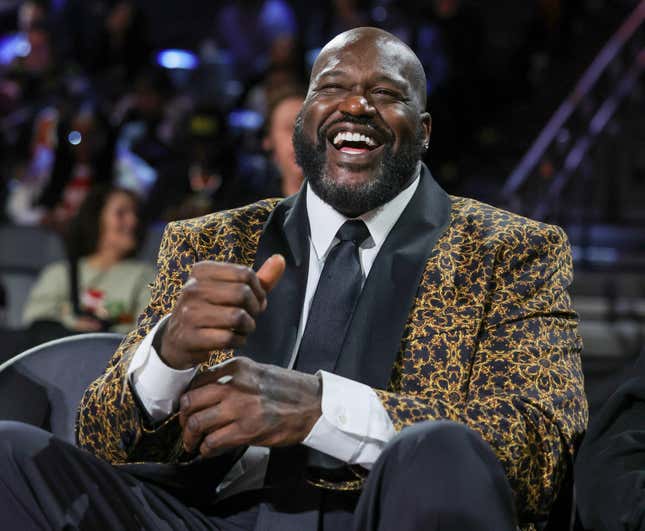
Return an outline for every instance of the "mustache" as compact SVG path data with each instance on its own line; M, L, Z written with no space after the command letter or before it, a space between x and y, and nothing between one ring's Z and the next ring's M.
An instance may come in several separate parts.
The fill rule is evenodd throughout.
M394 136L390 130L383 127L376 123L372 118L365 116L354 116L348 114L328 124L319 130L318 137L319 143L323 144L327 137L329 129L335 125L340 124L352 124L366 126L373 130L384 139L386 144L392 143Z

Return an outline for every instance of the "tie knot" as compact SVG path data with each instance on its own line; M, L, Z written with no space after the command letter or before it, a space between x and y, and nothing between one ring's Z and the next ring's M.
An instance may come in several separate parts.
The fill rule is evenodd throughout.
M341 241L352 241L355 245L360 246L366 239L370 237L370 233L364 221L360 220L347 220L337 232L336 237Z

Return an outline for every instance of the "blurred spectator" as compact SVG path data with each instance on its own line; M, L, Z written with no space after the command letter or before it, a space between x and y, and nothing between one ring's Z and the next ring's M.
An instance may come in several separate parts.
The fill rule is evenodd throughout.
M305 10L300 10L300 15L305 25L303 33L303 39L307 49L318 49L336 35L342 32L355 27L372 25L369 11L371 2L367 0L332 0L325 2L315 2L307 3Z
M3 100L2 107L11 110L21 104L30 103L51 97L52 92L55 92L60 76L61 66L45 2L30 0L22 3L18 11L18 32L15 36L12 56L0 83L0 96Z
M29 297L24 310L24 324L30 326L34 343L72 332L83 332L109 330L124 333L131 329L137 316L145 307L149 298L148 284L154 278L152 266L132 258L141 244L142 227L139 221L137 197L130 191L112 187L99 187L92 190L83 203L68 232L67 241L69 260L52 264L42 272Z
M428 108L433 118L433 133L428 154L432 166L438 169L439 177L453 185L461 177L459 165L465 154L472 147L474 134L481 125L483 113L486 109L486 86L483 80L482 55L485 45L485 37L481 15L475 4L459 0L434 0L427 3L418 4L414 18L415 22L412 45L423 64L427 74Z
M134 92L124 97L115 111L113 118L114 122L119 124L116 148L115 184L136 191L143 200L143 217L146 222L158 219L168 206L168 201L178 200L170 195L177 189L178 180L185 179L186 160L181 147L175 143L176 128L175 117L170 114L174 107L174 88L169 78L163 70L148 68L141 73L134 82Z
M331 10L332 16L328 23L328 33L332 36L352 28L366 25L368 22L368 17L367 8L369 3L359 0L333 0L333 9Z
M37 203L49 181L54 163L54 155L58 139L58 132L60 114L55 107L46 107L37 114L33 122L33 129L30 140L22 140L28 146L26 154L20 153L11 156L9 146L5 146L7 166L5 178L10 184L7 200L7 216L14 223L22 225L38 225L46 214L44 208L40 207Z
M145 20L141 11L132 1L122 0L116 2L111 6L97 39L97 45L93 59L91 73L95 74L111 88L110 96L119 94L119 87L125 87L126 83L137 75L149 59L151 51L148 42Z
M30 162L11 190L8 205L9 218L17 224L43 224L62 231L77 211L89 189L96 183L107 183L111 182L114 153L114 138L106 120L90 105L82 105L69 120L62 118L56 109L49 108L41 113L35 123Z
M194 110L185 122L183 142L186 146L186 164L182 173L165 187L157 189L157 194L150 200L164 205L162 219L168 221L195 217L241 204L245 199L240 197L241 185L235 178L236 154L235 144L233 140L224 115L214 108L205 107Z
M93 78L97 81L96 88L102 94L111 99L121 95L128 82L134 78L150 59L151 47L149 42L147 21L141 8L133 0L68 0L64 8L65 42L68 54Z
M271 155L272 164L271 168L273 176L271 190L267 195L275 195L288 196L298 192L303 181L302 169L296 164L292 139L295 121L304 101L306 92L303 86L294 85L283 87L281 91L274 92L272 100L269 104L269 110L265 127L265 135L262 147Z
M267 70L270 65L283 65L290 62L294 53L294 43L297 32L296 18L288 2L284 0L237 0L226 2L217 15L215 36L221 46L231 53L238 79L244 84Z
M561 89L552 91L553 81L566 78L556 69L572 62L581 43L575 37L592 8L609 2L537 0L486 5L468 0L228 0L210 4L205 0L172 7L149 1L123 0L12 0L0 10L0 201L0 219L26 224L46 223L62 229L89 187L100 181L135 190L142 200L142 217L147 221L189 217L271 195L289 194L298 180L286 153L292 143L273 139L272 113L286 88L303 84L321 45L341 31L364 24L386 28L408 43L422 60L428 79L428 107L433 117L433 134L426 158L439 180L453 192L481 170L483 161L496 166L500 160L492 148L505 152L500 140L510 105L530 97L550 110L570 79L561 82ZM217 124L217 133L198 131L191 124ZM293 100L276 111L280 114L296 111ZM538 90L548 81L549 91Z

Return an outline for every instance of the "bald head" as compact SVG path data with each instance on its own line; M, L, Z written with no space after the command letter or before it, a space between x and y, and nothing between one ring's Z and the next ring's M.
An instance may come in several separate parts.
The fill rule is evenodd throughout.
M361 60L367 61L377 59L396 67L407 80L412 88L420 109L425 109L426 103L426 78L424 69L419 59L410 47L397 37L382 29L371 27L360 27L349 30L338 35L325 45L318 56L312 68L311 78L313 82L318 76L341 63L344 55L356 55Z
M293 139L297 162L301 166L311 188L321 199L346 216L353 217L379 207L392 199L413 181L428 145L431 129L431 117L426 111L426 85L424 71L416 55L402 41L385 31L374 28L357 28L341 34L332 40L320 53L313 67L307 95L296 123Z

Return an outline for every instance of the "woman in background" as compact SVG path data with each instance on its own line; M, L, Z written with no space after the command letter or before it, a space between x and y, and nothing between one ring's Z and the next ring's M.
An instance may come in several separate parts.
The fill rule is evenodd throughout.
M154 275L152 265L133 258L140 246L142 232L138 214L139 204L137 197L128 190L112 187L99 187L89 193L70 225L67 237L68 261L58 262L50 265L42 272L29 297L24 310L23 321L34 333L34 343L72 332L83 332L110 331L125 333L132 328L138 315L145 307L149 299L149 285Z

